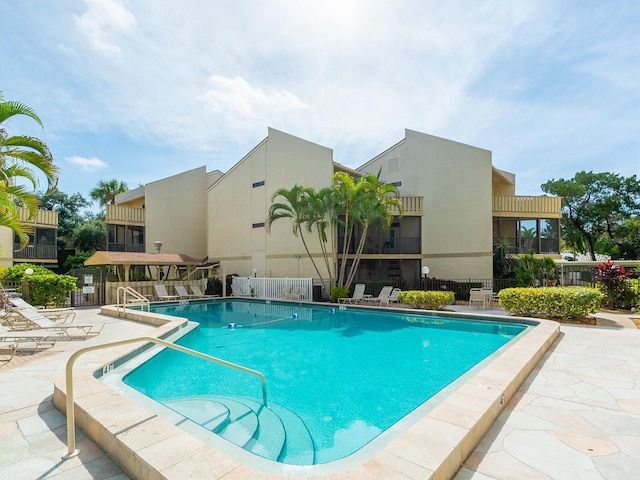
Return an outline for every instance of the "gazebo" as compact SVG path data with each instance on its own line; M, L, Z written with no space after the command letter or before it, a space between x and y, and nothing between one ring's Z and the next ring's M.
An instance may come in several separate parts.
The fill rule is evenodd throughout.
M150 278L160 280L174 278L179 279L181 271L186 271L186 277L189 277L193 268L202 265L202 261L184 254L164 253L148 253L105 251L97 251L84 262L84 266L115 266L119 281L129 282L131 266L144 266Z

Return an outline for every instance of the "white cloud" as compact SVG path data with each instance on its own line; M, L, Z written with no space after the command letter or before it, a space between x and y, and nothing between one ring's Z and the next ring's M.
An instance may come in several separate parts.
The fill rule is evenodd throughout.
M238 76L231 78L218 75L214 75L208 80L212 87L203 96L204 103L213 113L222 115L227 122L243 124L248 121L252 122L257 119L262 122L266 119L277 121L279 117L295 114L308 107L300 99L290 92L285 90L266 92L262 88L250 86L243 78Z
M7 70L6 78L29 88L21 98L40 97L33 105L62 144L67 132L78 132L73 141L90 131L89 156L136 159L127 166L135 169L148 152L157 165L172 154L193 163L226 170L264 137L268 125L334 149L336 161L355 167L401 139L405 127L493 150L495 166L515 172L538 170L564 169L559 174L570 178L579 168L598 170L617 161L631 162L638 147L638 49L636 21L638 10L630 1L625 12L606 3L588 12L572 3L484 0L479 2L420 0L333 0L310 2L236 0L231 9L227 2L190 0L145 2L89 0L76 14L56 2L46 2L46 12L37 16L24 6L0 12L35 21L47 44L21 43L20 51L37 62L5 61L12 49L0 50L0 62ZM619 144L631 152L619 160L610 156ZM41 75L37 67L49 61L50 75ZM119 147L118 156L101 150ZM162 171L180 167L169 161ZM36 84L40 77L48 79L45 87ZM547 178L534 179L533 185L545 182ZM43 22L43 14L55 21ZM600 165L587 164L601 158Z
M126 33L131 31L136 25L136 20L133 14L118 0L84 0L88 8L86 12L80 16L74 15L74 19L78 29L89 41L92 47L98 52L111 57L121 55L121 49L117 44L117 35L120 33Z
M81 170L89 172L102 169L108 166L106 163L95 157L90 158L86 158L77 156L72 156L74 157L66 158L66 161L80 168Z

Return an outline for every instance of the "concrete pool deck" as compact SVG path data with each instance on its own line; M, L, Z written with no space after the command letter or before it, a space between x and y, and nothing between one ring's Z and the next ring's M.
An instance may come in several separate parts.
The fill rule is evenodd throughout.
M640 384L637 380L640 369L640 333L627 318L605 314L600 327L562 326L560 335L521 387L456 475L455 480L501 478L595 478L617 479L636 478L640 464ZM99 337L83 341L60 342L50 350L31 356L16 356L9 365L0 366L0 478L23 479L123 479L130 478L90 440L78 432L78 457L63 462L59 459L66 451L66 419L52 404L53 381L59 379L67 360L75 350L89 345L149 334L156 328L145 324L98 315L98 309L78 310L77 322L107 322ZM416 464L412 474L407 465L398 470L383 469L369 463L359 470L360 478L428 478L428 472ZM272 478L270 474L252 475L250 471L239 469L223 478ZM96 360L91 353L77 363L92 366ZM344 478L338 472L323 478ZM191 478L199 478L195 469Z

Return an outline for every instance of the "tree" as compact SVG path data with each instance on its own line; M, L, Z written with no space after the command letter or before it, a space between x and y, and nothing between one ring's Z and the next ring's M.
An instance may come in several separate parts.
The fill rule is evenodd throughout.
M82 213L82 210L90 206L90 202L79 193L69 195L55 188L47 192L39 194L40 207L44 209L58 212L58 240L59 248L64 248L66 244L74 244L73 235L76 228L90 219L90 213Z
M291 218L293 235L300 237L307 253L320 279L324 283L323 275L309 249L305 233L312 233L315 229L328 274L331 287L335 286L332 272L337 272L337 287L346 292L357 274L359 261L365 244L368 230L373 223L379 221L385 229L389 227L393 217L390 212L391 206L400 209L397 187L383 183L377 175L368 174L355 179L343 172L334 173L334 186L316 191L311 187L295 185L290 189L281 188L272 195L272 202L281 197L282 201L274 203L270 207L267 219L268 228L277 220L283 218ZM334 242L338 222L344 228L345 236L342 254L343 261L338 272L337 257L337 247ZM346 260L354 234L356 225L360 226L360 239L355 249L355 256L348 271ZM332 242L333 259L331 260L327 243Z
M122 193L128 190L127 184L115 179L107 181L99 181L96 187L90 191L90 197L98 202L102 207L108 204L115 205L115 198L117 194Z
M53 162L53 157L46 143L37 138L23 135L9 135L8 131L2 126L6 120L20 115L29 117L43 127L43 123L33 109L19 102L13 101L5 101L0 91L0 226L10 227L18 236L23 247L28 243L28 232L21 222L17 206L24 206L28 208L30 215L30 219L34 217L37 211L38 202L36 194L24 186L20 184L20 180L25 180L35 190L38 184L37 172L43 174L47 180L48 190L56 186L58 178L58 169Z
M307 254L311 261L316 272L323 283L323 277L309 249L304 233L303 225L309 226L312 215L309 205L309 197L315 195L314 190L310 187L295 185L290 189L280 188L272 195L272 203L277 197L282 197L282 201L274 203L270 206L267 219L267 228L271 228L271 226L276 220L287 218L292 221L292 231L295 237L300 237Z
M565 228L571 238L565 237L565 243L571 243L578 248L580 242L576 242L576 234L580 235L592 260L596 258L596 245L600 239L608 239L602 245L609 245L610 250L597 253L615 254L615 246L624 244L626 240L624 226L627 220L640 215L640 183L635 175L627 178L611 173L582 172L577 173L572 180L557 179L553 179L540 186L545 193L563 197L563 224L570 228Z
M342 260L337 282L338 287L349 287L355 278L366 239L369 228L374 222L380 222L384 230L388 229L394 216L390 213L390 208L394 207L398 209L402 215L398 189L394 185L385 183L380 180L380 171L377 175L367 174L354 180L351 176L343 172L336 172L334 176L335 187L334 205L339 223L344 227L344 242L342 252ZM360 238L355 251L355 255L347 273L347 254L350 250L354 235L356 225L360 225Z
M106 250L106 225L104 221L97 219L95 219L79 225L75 230L73 235L75 247L82 253L93 253L98 250Z
M514 271L514 267L516 264L516 260L513 247L506 236L497 240L494 246L493 255L493 274L494 278L502 279L503 278L512 278Z

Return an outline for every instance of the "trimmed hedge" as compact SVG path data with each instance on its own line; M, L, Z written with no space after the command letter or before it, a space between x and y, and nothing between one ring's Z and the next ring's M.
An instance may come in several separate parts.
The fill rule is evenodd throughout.
M577 319L598 311L604 296L598 289L577 287L550 287L530 288L509 288L501 290L498 295L500 306L506 311L523 316L540 316L548 318L565 319Z
M59 307L68 304L69 295L76 289L76 277L65 275L58 275L54 274L42 275L34 274L29 277L29 285L32 304L50 307Z
M454 293L450 291L432 291L410 290L408 291L401 291L398 298L400 303L406 304L414 307L415 308L431 310L441 310L446 306L454 303L455 299Z

